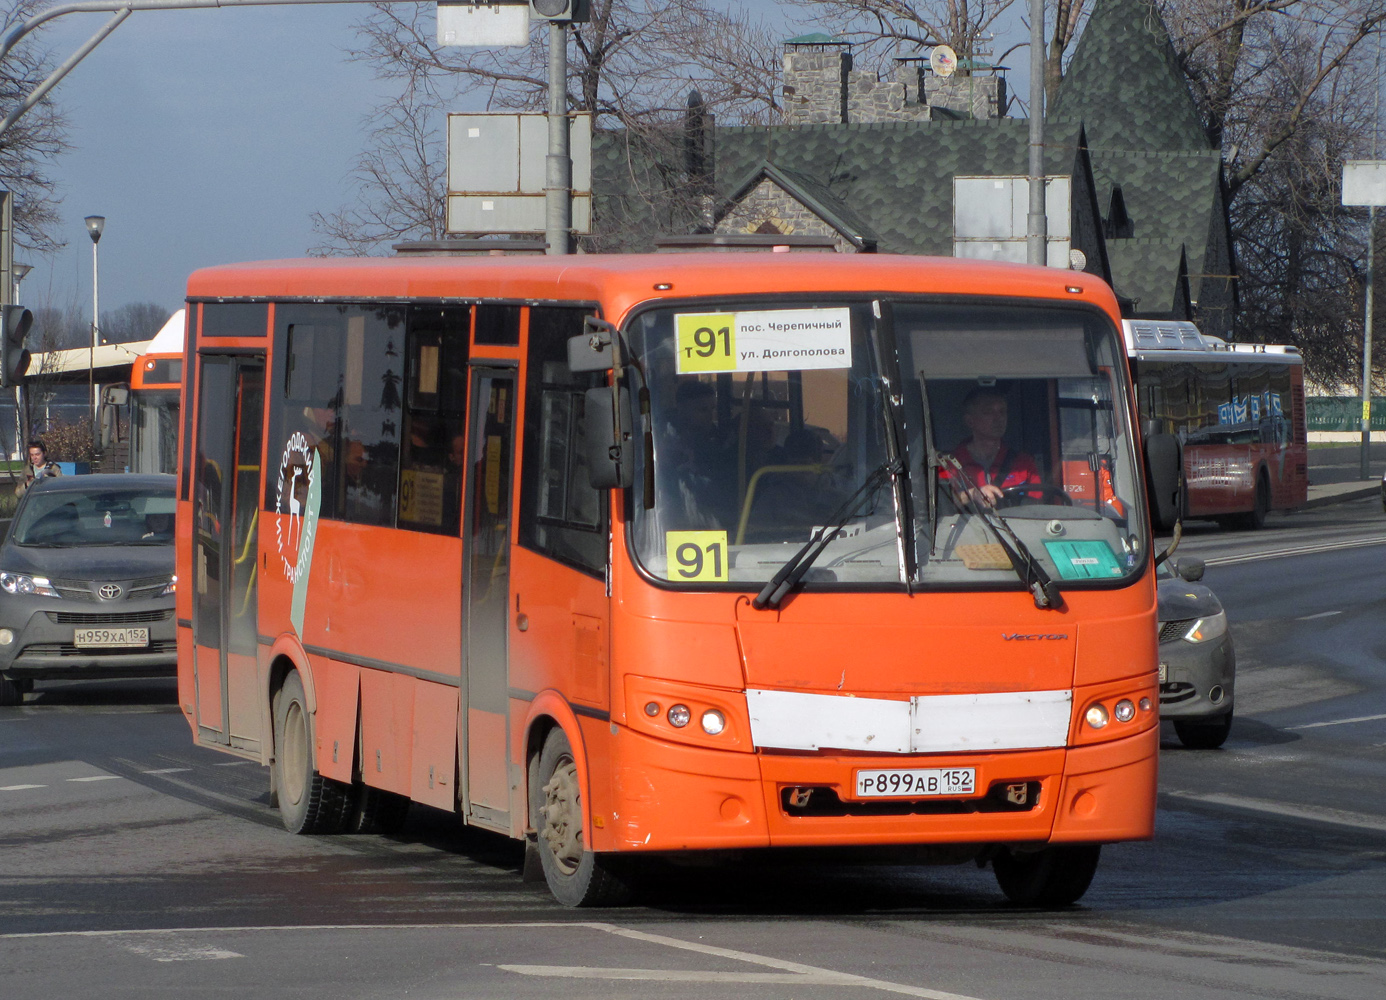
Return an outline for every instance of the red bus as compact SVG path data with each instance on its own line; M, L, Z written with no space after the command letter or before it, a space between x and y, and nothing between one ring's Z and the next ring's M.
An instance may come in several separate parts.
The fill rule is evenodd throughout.
M291 832L363 831L398 826L411 802L455 812L461 821L519 839L557 898L570 906L612 902L638 884L642 857L697 851L831 847L874 853L907 849L921 862L988 862L1010 899L1064 905L1086 891L1103 844L1152 836L1158 736L1155 584L1134 406L1116 302L1104 283L1056 269L899 256L693 254L282 261L202 269L189 279L178 532L179 699L196 741L270 766L272 795Z
M1234 344L1200 334L1192 322L1126 321L1124 326L1143 428L1148 437L1164 435L1175 444L1181 456L1182 482L1177 489L1152 489L1152 514L1158 527L1168 530L1179 517L1217 519L1230 526L1261 528L1269 511L1297 507L1307 500L1308 464L1302 357L1294 346Z

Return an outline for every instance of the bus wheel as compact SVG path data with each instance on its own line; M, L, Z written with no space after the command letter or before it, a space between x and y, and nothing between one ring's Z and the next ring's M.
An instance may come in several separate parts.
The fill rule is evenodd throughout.
M575 759L567 737L561 729L555 727L548 735L540 753L530 762L529 787L531 822L537 830L537 849L546 882L555 898L565 906L576 907L616 905L629 899L630 890L626 882L614 874L608 860L586 848L583 827L583 808Z
M1263 527L1271 505L1271 493L1269 483L1264 472L1258 475L1255 492L1253 509L1243 516L1242 524L1246 529L1258 530Z
M1087 890L1094 876L1100 855L1100 845L1062 845L1031 852L1019 852L1004 847L993 859L994 872L999 886L1010 901L1021 906L1062 907L1076 902Z
M313 764L312 722L298 671L290 671L274 700L274 727L275 747L273 785L277 792L278 805L285 828L294 834L333 833L342 830L348 802L346 786L316 774Z
M362 784L353 786L353 799L347 823L347 832L358 834L397 834L403 827L411 802L410 798L391 792Z

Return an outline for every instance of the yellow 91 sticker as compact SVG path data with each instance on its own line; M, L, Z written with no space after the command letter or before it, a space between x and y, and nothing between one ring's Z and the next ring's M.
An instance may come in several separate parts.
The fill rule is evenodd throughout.
M666 535L667 561L667 575L670 580L678 582L726 582L728 578L727 551L727 533L723 531L668 531Z
M734 372L737 368L736 343L736 314L678 314L676 318L677 352L676 373Z

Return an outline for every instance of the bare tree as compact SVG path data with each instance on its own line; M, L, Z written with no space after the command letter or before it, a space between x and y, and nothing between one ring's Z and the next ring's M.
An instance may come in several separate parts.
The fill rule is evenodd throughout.
M105 343L126 343L149 340L157 334L171 314L165 307L151 302L128 304L102 314L100 328L100 336Z
M955 51L959 59L958 74L968 75L974 63L988 53L1000 20L1015 0L830 0L811 0L810 9L824 12L835 27L837 36L856 45L863 57L883 59L906 48L910 54L923 48L946 44ZM795 20L804 24L819 21L819 17L802 15L804 5L796 0L781 0L782 5L795 11Z
M324 239L311 253L373 253L396 239L439 238L443 233L444 177L442 127L446 109L466 106L518 112L545 110L547 89L547 36L536 30L526 48L479 49L438 46L433 11L422 5L379 5L358 25L362 43L351 55L374 66L382 78L398 81L402 94L369 118L367 147L354 167L360 193L356 203L335 212L314 215L314 228ZM743 13L722 11L707 0L593 0L591 22L572 25L567 99L571 110L592 113L597 128L619 128L652 140L660 134L681 129L688 93L696 87L707 109L725 124L765 123L778 118L779 39L763 23Z
M65 244L55 233L59 219L54 185L47 172L69 147L67 118L50 95L20 118L0 139L0 184L13 194L16 245L36 252L52 252ZM0 118L4 117L45 79L52 67L51 53L42 45L36 32L18 44L0 65ZM39 9L49 5L43 0L10 0L7 4L0 1L0 33L7 34Z

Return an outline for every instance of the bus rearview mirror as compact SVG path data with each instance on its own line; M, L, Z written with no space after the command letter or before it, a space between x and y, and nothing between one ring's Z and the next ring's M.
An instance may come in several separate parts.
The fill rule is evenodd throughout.
M1158 528L1172 526L1182 513L1180 499L1180 452L1178 440L1172 434L1154 434L1145 438L1145 452L1147 471L1150 510L1152 518Z
M629 391L623 388L619 392L619 422L613 408L613 389L608 386L586 390L584 398L584 423L587 464L590 483L594 489L628 488L633 484L634 440L630 432L632 425Z
M570 371L576 373L610 370L614 366L612 346L612 340L618 334L614 326L589 315L584 322L584 334L568 339L568 360Z

